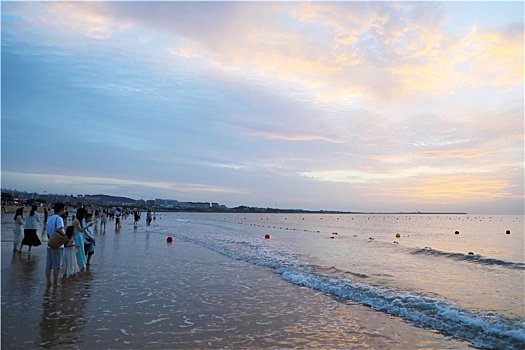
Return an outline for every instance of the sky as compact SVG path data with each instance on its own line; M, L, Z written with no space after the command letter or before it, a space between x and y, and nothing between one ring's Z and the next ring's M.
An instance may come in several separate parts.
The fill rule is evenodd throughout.
M106 194L135 198L217 202L223 205L356 211L461 212L484 214L524 214L524 2L152 2L1 2L1 187L39 193Z

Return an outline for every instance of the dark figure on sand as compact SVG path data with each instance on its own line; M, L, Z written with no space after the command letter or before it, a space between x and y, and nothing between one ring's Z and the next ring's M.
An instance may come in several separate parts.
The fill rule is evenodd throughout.
M148 210L147 213L146 220L146 224L149 225L151 224L152 220L152 215L151 210Z
M138 224L139 219L140 221L140 212L138 211L134 211L134 226L136 227Z

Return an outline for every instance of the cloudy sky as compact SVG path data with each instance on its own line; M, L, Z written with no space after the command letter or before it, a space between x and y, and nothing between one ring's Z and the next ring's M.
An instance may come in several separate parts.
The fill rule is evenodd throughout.
M82 194L101 193L148 199L154 198L217 202L228 205L360 211L455 211L491 214L524 213L524 2L77 2L2 2L2 81L1 144L2 188L51 193Z

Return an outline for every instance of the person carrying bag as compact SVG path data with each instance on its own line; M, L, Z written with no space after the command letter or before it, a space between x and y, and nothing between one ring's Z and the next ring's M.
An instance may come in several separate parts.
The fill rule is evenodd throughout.
M62 203L56 203L54 206L54 215L49 218L46 224L46 231L49 240L48 244L46 262L46 273L47 284L51 286L51 271L53 271L54 285L57 287L59 278L60 270L62 264L63 246L67 241L67 237L64 230L64 223L61 215L63 215L65 211L65 205Z
M68 240L67 236L62 235L59 231L55 231L51 236L48 241L48 245L51 249L55 249L59 248L67 242Z

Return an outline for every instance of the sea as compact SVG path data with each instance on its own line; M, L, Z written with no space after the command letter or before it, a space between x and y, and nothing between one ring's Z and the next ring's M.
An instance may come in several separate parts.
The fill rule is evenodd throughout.
M504 349L525 349L525 294L524 215L400 214L336 214L194 213L176 213L158 213L154 225L139 228L147 233L164 235L208 249L231 259L271 270L287 283L326 293L342 303L361 304L374 312L400 318L413 326L432 330L470 343L477 348Z

